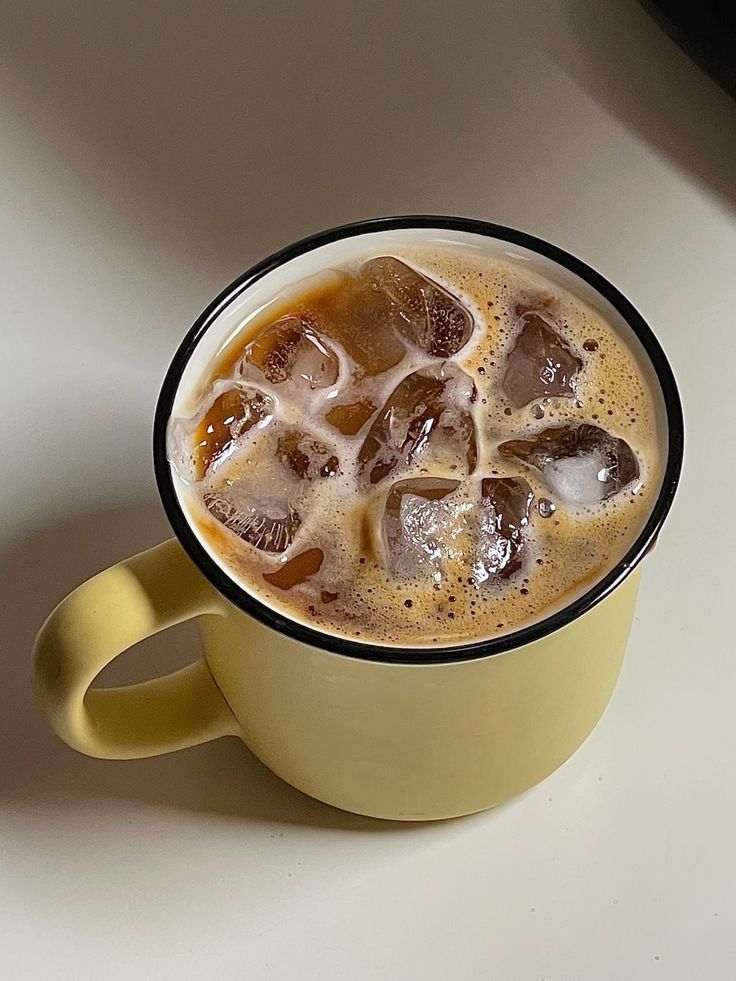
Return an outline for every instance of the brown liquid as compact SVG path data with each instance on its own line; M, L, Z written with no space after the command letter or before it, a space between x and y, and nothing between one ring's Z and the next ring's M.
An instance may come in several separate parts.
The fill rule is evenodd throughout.
M454 250L414 248L397 254L465 303L476 321L471 338L450 360L472 379L459 408L432 428L425 418L406 445L420 447L366 471L371 433L378 432L386 401L414 371L432 370L422 383L428 400L443 388L432 373L443 360L418 351L406 334L387 327L380 300L340 270L321 287L293 295L277 309L251 322L220 358L203 390L232 378L248 342L254 341L256 369L241 380L248 397L211 395L209 411L190 426L196 478L190 495L192 513L204 538L246 588L291 617L327 631L370 642L411 646L460 643L516 630L567 604L614 566L639 532L652 506L661 478L656 407L634 356L617 332L586 305L547 281L490 258ZM572 507L554 495L540 473L497 451L500 442L527 438L549 427L587 422L626 440L636 453L640 478L598 505ZM443 558L440 577L432 565L408 572L387 555L384 518L387 499L395 519L401 494L391 488L410 477L441 479L471 524ZM482 487L511 487L498 477L522 480L533 495L529 521L522 529L523 549L501 573L480 582L469 558ZM552 382L551 393L521 406L502 392L511 350L531 310L544 314L562 343L558 357L567 375ZM272 534L265 551L255 546L252 527L244 541L212 516L202 504L203 493L234 486L268 488L269 522L286 522ZM298 387L285 379L283 360L273 362L271 378L262 375L274 338L263 333L284 315L297 318L320 339L321 348L294 335L289 350L308 351L308 371ZM476 433L471 447L457 436L469 412ZM442 493L426 492L429 507L441 502ZM532 322L531 329L548 341L544 327ZM281 516L280 506L298 514Z

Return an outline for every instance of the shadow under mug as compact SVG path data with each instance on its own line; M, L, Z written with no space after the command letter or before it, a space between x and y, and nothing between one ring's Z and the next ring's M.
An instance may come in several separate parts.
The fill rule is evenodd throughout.
M355 223L312 236L262 261L229 286L200 316L175 355L160 394L154 426L154 464L162 501L177 538L111 567L76 589L57 607L40 630L35 649L35 686L54 729L70 746L97 758L128 759L165 753L226 735L239 737L275 773L305 793L343 809L382 818L417 821L447 818L487 809L533 786L571 756L595 726L615 688L633 616L642 558L652 546L671 505L681 469L684 437L681 406L671 369L651 330L625 297L592 268L554 246L519 231L471 219L409 215ZM192 387L243 314L309 274L344 262L346 257L391 251L392 242L457 242L531 267L589 302L628 334L661 397L666 456L662 485L644 529L615 568L567 607L515 633L462 646L405 649L366 644L324 633L284 617L241 588L196 535L180 504L166 453L167 423L187 388ZM93 679L113 658L145 637L192 617L200 623L203 653L198 661L170 675L113 690L92 688Z

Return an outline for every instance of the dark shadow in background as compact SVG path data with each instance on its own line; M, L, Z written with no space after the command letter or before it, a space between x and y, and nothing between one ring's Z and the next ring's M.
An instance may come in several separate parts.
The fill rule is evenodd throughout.
M661 28L640 4L631 0L573 0L562 5L564 16L556 33L542 43L558 65L598 102L627 126L732 207L736 206L736 104Z
M380 821L353 815L322 804L287 785L260 763L238 739L222 739L193 749L156 758L131 761L99 761L81 755L66 747L53 734L32 697L30 652L37 629L56 603L78 584L109 565L170 535L159 505L101 512L38 531L0 557L3 616L0 667L0 718L2 722L2 751L0 755L0 800L18 802L34 811L84 799L120 798L233 817L348 830L396 831L417 825ZM196 628L190 623L167 631L137 646L104 673L104 683L127 683L165 673L193 660L200 652Z

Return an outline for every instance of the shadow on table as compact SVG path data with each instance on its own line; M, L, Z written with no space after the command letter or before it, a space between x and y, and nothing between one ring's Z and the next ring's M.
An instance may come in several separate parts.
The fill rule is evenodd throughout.
M605 0L595 3L584 0L567 0L561 5L562 17L557 31L544 38L542 46L556 63L598 102L640 136L732 206L736 205L736 103L666 35L663 30L636 0Z
M0 798L36 811L82 799L121 798L258 821L271 821L348 830L395 830L419 825L380 821L343 812L314 800L289 786L262 765L237 739L223 739L192 749L152 759L129 761L100 761L83 756L66 747L52 734L31 692L31 648L36 631L53 606L76 585L111 564L170 535L159 505L112 510L79 518L34 533L0 557L0 578L4 611L0 668L0 712L4 740L0 760ZM195 659L199 645L196 628L191 622L174 628L140 644L104 672L104 683L127 683L162 674Z

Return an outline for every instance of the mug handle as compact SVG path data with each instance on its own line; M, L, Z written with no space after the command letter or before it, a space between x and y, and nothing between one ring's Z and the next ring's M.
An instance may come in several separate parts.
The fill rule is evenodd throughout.
M78 587L57 606L41 629L35 643L35 687L55 731L67 744L89 756L106 759L134 759L162 754L240 732L234 717L203 658L175 672L142 683L107 689L89 687L98 673L119 654L141 640L175 624L205 614L224 614L222 601L174 539L116 564Z

